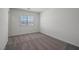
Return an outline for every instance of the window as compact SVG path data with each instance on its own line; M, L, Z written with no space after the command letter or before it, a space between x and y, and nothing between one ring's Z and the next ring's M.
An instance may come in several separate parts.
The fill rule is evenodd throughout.
M33 24L33 16L20 16L20 18L21 24L28 25L29 24Z

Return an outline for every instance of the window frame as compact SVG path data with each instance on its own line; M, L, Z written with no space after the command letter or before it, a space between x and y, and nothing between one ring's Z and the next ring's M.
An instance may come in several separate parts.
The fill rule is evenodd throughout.
M20 16L20 23L23 25L28 25L32 24L33 26L33 16L23 15L25 16ZM24 19L25 19L25 20L24 21Z

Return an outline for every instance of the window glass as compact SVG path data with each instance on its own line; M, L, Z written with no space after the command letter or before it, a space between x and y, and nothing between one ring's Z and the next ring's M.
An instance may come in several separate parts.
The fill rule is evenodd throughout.
M28 22L28 16L21 16L21 20L20 18L21 22L21 24L27 24Z
M32 16L28 16L28 21L29 25L31 23L33 23L33 17Z
M21 16L20 18L21 24L33 24L33 16Z

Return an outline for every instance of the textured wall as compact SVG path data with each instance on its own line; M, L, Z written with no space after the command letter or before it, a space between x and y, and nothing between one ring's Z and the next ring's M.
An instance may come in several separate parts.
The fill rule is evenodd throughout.
M64 9L60 8L58 9L52 8L54 9L50 9L42 13L41 14L41 22L40 20L41 24L40 22L41 32L42 32L53 37L55 37L63 41L73 44L77 46L79 46L79 9L75 9L71 8L72 9L62 8Z
M15 35L24 34L36 32L39 32L40 31L39 28L40 23L39 25L40 21L40 14L39 13L24 11L26 10L14 9L10 9L10 13L8 14L10 14L9 23L9 36ZM33 24L35 25L23 25L25 26L21 25L20 20L20 16L22 16L24 15L28 16L26 15L33 16Z
M7 8L0 8L0 49L4 49L6 44L8 40L8 13L9 9Z

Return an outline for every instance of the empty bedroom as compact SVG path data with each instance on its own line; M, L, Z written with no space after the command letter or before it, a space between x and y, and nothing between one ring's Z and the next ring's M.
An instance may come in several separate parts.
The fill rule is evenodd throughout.
M77 8L9 8L8 17L9 17L8 22L8 40L6 45L5 46L5 50L78 50L79 48L79 9Z

